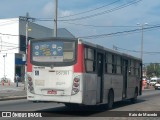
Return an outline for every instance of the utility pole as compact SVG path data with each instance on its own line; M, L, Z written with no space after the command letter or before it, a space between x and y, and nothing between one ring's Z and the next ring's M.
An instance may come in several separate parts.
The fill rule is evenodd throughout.
M142 25L142 32L141 45L141 58L143 62L143 31L144 25Z
M54 13L54 37L57 37L57 21L58 7L58 0L54 0L54 10L55 8Z
M27 11L26 16L26 46L25 44L26 48L26 58L25 71L24 77L25 79L24 86L24 90L25 90L27 78L27 58L28 44L28 28L29 20L28 22L29 18L29 13Z
M143 39L143 34L144 26L149 24L147 23L145 23L143 24L138 23L136 24L141 26L141 58L143 63L143 43L144 45L143 41L144 37Z
M27 56L27 52L28 42L28 30L29 18L29 13L27 11L26 16L26 54Z
M28 36L29 26L29 22L31 22L29 21L34 22L35 18L32 18L30 17L28 12L27 11L26 16L20 16L20 19L26 21L26 29L25 27L26 31L26 38L25 42L26 42L25 46L26 46L25 50L26 56L25 54L26 58L25 71L25 72L24 76L25 80L24 84L25 84L25 83L27 80L27 58L28 44ZM25 89L25 85L24 85L24 89Z

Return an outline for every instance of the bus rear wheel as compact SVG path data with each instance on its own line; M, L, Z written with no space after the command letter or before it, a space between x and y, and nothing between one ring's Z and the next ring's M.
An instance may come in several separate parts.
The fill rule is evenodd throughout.
M114 95L113 90L110 90L108 96L108 102L107 107L108 109L112 109L113 108L114 100Z

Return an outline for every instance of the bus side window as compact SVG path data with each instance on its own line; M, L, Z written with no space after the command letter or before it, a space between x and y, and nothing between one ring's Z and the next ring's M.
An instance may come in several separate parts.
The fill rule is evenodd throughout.
M107 56L106 60L107 58L107 73L112 73L112 54L108 53Z
M132 75L133 77L134 73L135 65L134 64L134 60L129 60L129 75Z
M115 73L115 55L112 55L112 73Z
M96 70L96 59L94 58L96 58L95 54L96 56L95 52L96 53L94 49L89 48L85 48L85 60L86 72L95 72Z
M108 58L108 54L106 52L105 59L105 73L109 72L107 70L108 64L107 66L108 62L107 64Z
M93 64L93 70L95 73L96 69L96 51L94 49L94 57L93 61L94 59Z
M135 75L138 76L140 75L140 64L141 63L137 62L135 64Z
M117 61L116 66L117 64L116 69L117 74L121 74L122 72L122 67L121 62L122 64L121 59L121 57L119 56L117 56Z
M129 61L128 64L128 74L131 75L131 60L127 60Z

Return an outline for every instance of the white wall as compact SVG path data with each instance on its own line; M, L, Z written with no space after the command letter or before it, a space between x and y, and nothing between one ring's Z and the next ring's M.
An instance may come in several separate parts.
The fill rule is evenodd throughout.
M4 72L5 74L5 76L10 79L12 83L14 81L15 69L15 53L18 53L19 51L19 19L17 18L13 18L11 19L0 19L0 80L3 76L4 78ZM5 60L5 66L4 63L4 58ZM5 67L5 73L4 71L4 66ZM5 58L3 57L5 54Z
M19 47L18 49L19 43L19 20L18 18L15 18L11 19L0 19L0 49L1 53L7 53L11 52L14 53L18 53L19 51Z

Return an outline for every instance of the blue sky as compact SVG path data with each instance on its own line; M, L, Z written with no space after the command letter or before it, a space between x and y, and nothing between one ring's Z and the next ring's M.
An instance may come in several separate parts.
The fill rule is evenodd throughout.
M142 28L136 24L138 23L142 24L149 23L143 27L149 27L153 25L157 25L160 24L160 19L159 15L160 11L160 0L143 0L137 3L109 13L86 19L79 20L73 21L75 20L65 21L67 22L59 21L58 24L58 28L67 28L71 33L77 37L80 37L94 35L114 33L129 30L138 29ZM54 0L1 0L0 9L0 19L7 18L14 18L20 16L25 16L26 12L30 12L29 13L31 17L40 18L53 18L54 14ZM115 4L90 12L83 14L71 17L61 18L62 20L67 19L79 18L92 15L92 14L101 13L105 11L113 9L128 3L133 2L133 0L62 0L58 0L58 16L61 17L74 14L79 13L90 10L115 2ZM105 46L112 49L114 45L118 47L118 51L128 53L140 58L140 52L134 52L126 51L129 50L140 51L141 45L141 30L140 32L129 34L121 34L117 36L111 36L100 38L84 39L84 40ZM160 52L160 46L159 48L160 42L160 28L156 28L148 31L144 31L144 52ZM144 54L143 57L144 63L156 62L160 63L160 54ZM52 28L53 28L53 22L40 22L36 21L36 23ZM83 26L86 25L105 26L107 27L99 27ZM108 27L110 26L132 26L130 27ZM123 51L122 49L127 49Z

